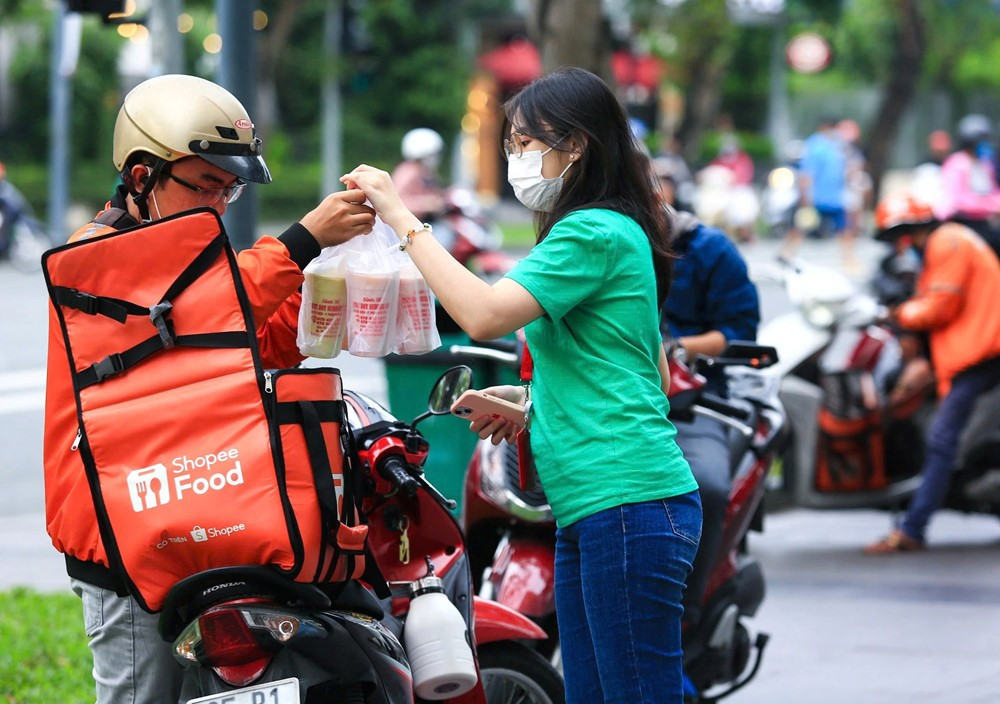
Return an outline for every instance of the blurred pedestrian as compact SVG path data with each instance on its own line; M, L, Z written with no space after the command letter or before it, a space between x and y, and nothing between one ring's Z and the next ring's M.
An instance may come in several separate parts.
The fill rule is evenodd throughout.
M807 236L831 237L840 235L846 227L846 215L844 197L846 185L847 159L843 141L837 130L837 119L825 117L819 121L815 132L805 140L804 151L799 170L801 197L800 206L815 208L819 217L819 225Z
M669 171L675 186L675 207L689 211L692 207L695 187L694 178L689 166L684 158L681 144L676 136L671 136L664 140L664 146L653 156L654 162L661 171Z
M944 188L942 173L942 164L952 151L952 142L950 134L946 131L941 129L936 129L929 133L927 140L927 153L925 159L913 169L913 178L909 191L915 198L923 202L933 204L939 199Z
M861 129L857 122L851 119L843 119L837 125L837 131L842 141L845 157L845 185L843 198L846 222L842 237L842 254L844 263L848 270L853 272L857 270L859 265L856 260L854 243L860 233L863 214L867 210L873 185L872 180L867 171L867 160L859 144Z

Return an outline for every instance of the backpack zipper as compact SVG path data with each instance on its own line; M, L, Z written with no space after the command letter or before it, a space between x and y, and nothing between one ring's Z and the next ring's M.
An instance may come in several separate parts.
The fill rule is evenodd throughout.
M76 436L71 446L70 451L74 452L78 450L82 440L82 428L78 427L78 431Z

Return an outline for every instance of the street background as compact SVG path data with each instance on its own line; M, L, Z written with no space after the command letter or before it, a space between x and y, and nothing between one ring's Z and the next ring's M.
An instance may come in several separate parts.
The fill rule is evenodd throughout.
M750 551L764 564L768 594L752 626L771 635L758 678L728 700L736 704L841 704L848 701L864 704L995 704L1000 701L1000 655L996 652L1000 618L1000 520L943 512L931 523L929 552L876 558L861 554L862 546L889 530L891 515L876 511L814 511L794 509L769 513L763 535L750 534ZM51 546L45 533L41 465L47 301L42 275L19 273L0 264L0 425L0 590L23 584L47 592L69 590L61 558ZM344 354L330 362L341 369L346 386L383 401L387 398L383 363ZM740 246L754 274L766 271L777 253L777 242L764 240ZM789 308L783 293L773 281L759 279L764 321ZM802 259L814 263L837 263L839 254L834 241L808 241L801 252ZM883 246L863 239L858 246L859 259L869 267Z

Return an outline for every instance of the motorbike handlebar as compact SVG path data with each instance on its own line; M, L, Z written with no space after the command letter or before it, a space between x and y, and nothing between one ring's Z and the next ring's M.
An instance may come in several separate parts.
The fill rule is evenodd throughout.
M752 418L752 412L744 408L731 403L720 397L711 394L705 393L698 399L697 404L701 405L715 412L747 422Z
M408 497L414 496L419 488L420 484L407 470L405 462L398 456L393 455L388 457L378 465L379 474L389 481L403 494Z
M499 362L513 366L517 365L519 361L518 355L514 352L509 352L477 346L453 345L449 347L449 353L475 359L482 359Z

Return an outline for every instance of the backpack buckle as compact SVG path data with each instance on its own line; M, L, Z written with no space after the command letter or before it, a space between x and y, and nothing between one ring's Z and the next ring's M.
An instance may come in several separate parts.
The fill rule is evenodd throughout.
M116 353L111 355L96 363L93 366L97 381L100 382L105 378L122 372L125 368L124 361L121 354Z

